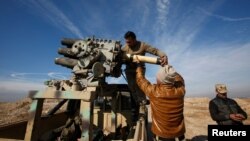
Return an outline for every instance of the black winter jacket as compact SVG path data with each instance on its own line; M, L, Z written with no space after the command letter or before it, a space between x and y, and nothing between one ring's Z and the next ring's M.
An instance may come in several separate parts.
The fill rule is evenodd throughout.
M229 115L232 114L240 114L244 115L245 118L247 118L247 116L246 112L242 110L242 109L237 103L235 100L228 98L224 99L219 97L220 96L216 96L215 98L211 100L209 104L209 108L210 114L213 120L217 122L217 124L222 125L241 125L244 123L236 121L230 119Z

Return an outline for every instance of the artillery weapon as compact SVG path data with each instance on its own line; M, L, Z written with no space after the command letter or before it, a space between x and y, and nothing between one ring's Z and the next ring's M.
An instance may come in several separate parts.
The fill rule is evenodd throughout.
M72 70L72 77L68 80L51 80L44 82L48 87L43 91L30 91L29 96L32 100L32 104L29 111L29 118L27 122L7 128L5 128L5 132L0 133L0 137L20 139L28 141L45 140L61 140L66 141L82 140L86 141L117 140L131 140L138 141L140 140L147 141L147 131L146 127L147 123L147 109L145 103L140 106L139 114L134 122L133 107L133 101L130 90L126 84L108 84L105 79L108 77L120 77L122 72L121 69L122 64L127 61L134 61L137 59L143 62L158 64L160 63L159 58L148 57L136 55L123 54L121 50L121 45L120 41L103 39L92 38L80 39L62 39L61 44L65 46L58 49L58 53L64 57L56 58L54 63L68 68ZM44 99L61 99L61 101L44 116L41 115L43 103ZM14 132L15 128L23 129L27 131L16 138L14 134L11 138L7 131ZM59 114L55 114L58 109L66 103L68 104L65 112Z

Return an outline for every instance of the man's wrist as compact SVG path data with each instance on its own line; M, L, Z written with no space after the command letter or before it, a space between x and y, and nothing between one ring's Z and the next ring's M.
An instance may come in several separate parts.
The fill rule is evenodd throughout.
M140 62L140 63L135 64L138 66L136 67L144 67L144 64Z
M143 66L142 68L142 66L138 66L136 70L137 75L141 75L142 73Z

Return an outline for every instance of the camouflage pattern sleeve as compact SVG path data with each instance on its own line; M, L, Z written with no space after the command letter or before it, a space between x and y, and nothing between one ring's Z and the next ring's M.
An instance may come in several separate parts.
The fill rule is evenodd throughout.
M145 49L146 52L160 57L165 56L167 56L165 53L154 47L146 43L142 43L145 45L143 45Z

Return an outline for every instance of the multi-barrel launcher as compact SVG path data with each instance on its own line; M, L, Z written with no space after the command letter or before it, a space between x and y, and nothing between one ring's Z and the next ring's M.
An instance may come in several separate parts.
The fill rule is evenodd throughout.
M72 69L72 75L70 79L66 80L51 80L44 82L48 87L43 91L30 91L29 96L32 100L29 112L29 119L21 124L13 125L0 132L0 138L10 138L19 139L27 141L48 140L54 140L71 141L80 140L85 141L120 140L147 141L147 110L146 105L139 106L139 114L134 115L132 106L133 100L127 84L117 84L107 83L105 77L120 77L122 73L122 65L128 61L138 61L154 64L160 64L159 58L148 57L136 55L124 54L121 49L122 45L120 41L105 39L100 39L92 37L84 39L64 39L60 42L65 47L59 48L58 53L64 57L54 59L56 64ZM59 103L48 111L46 115L42 115L42 110L44 99L60 99ZM57 112L66 102L67 104L65 112ZM19 132L18 136L10 133L22 129L27 132ZM137 116L136 121L132 120Z
M55 63L71 69L73 74L81 76L85 79L91 73L90 79L104 78L108 76L115 77L120 77L121 73L121 65L127 61L136 61L136 59L140 61L155 64L160 64L159 58L148 57L144 56L137 55L125 54L121 51L121 45L120 41L111 40L103 39L97 39L93 37L92 38L88 38L84 40L70 39L62 39L61 44L67 46L65 47L59 48L58 53L65 56L64 57L55 59ZM86 83L86 81L78 80L85 86L91 85L91 82Z

